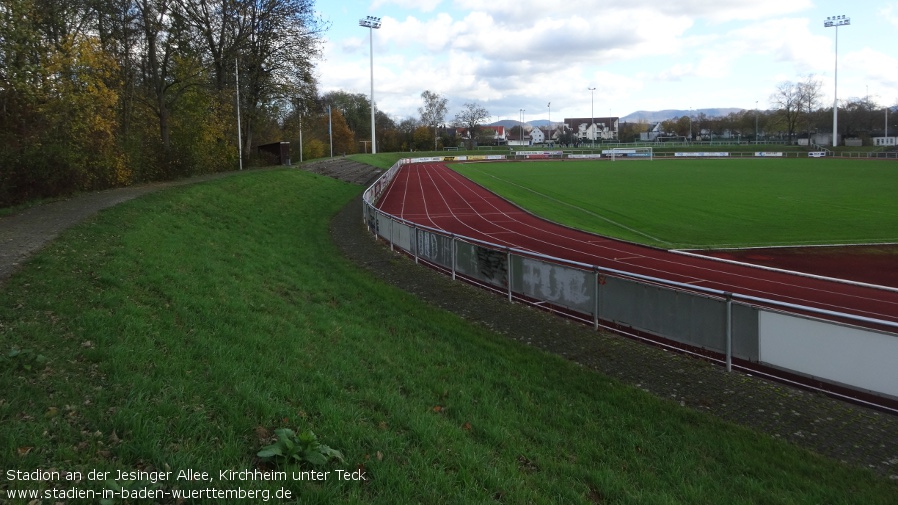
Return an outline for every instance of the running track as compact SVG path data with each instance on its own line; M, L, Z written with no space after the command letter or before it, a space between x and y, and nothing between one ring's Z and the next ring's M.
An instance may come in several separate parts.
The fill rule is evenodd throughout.
M529 214L455 172L442 163L403 165L377 205L382 211L418 224L501 245L589 264L725 291L894 322L898 322L898 292L811 278L687 256L619 241L553 224Z

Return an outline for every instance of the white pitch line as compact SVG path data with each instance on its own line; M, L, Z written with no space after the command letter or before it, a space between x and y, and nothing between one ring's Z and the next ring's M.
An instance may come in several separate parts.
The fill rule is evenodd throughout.
M898 288L843 279L795 271L760 265L693 253L688 251L671 249L669 252L697 258L702 258L725 263L760 269L773 272L790 274L802 277L834 282L849 285L869 288L898 293Z
M671 244L671 242L655 237L641 231L622 224L601 215L547 195L521 185L499 178L494 175L478 171L482 174L500 181L520 188L552 201L575 209L614 225L655 241L667 244Z

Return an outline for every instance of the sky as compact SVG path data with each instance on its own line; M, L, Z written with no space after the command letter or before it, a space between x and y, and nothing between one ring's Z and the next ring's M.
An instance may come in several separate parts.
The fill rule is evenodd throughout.
M629 0L583 0L579 2L548 2L544 0L315 0L319 17L329 25L324 34L323 58L316 64L320 92L339 90L371 96L371 43L374 56L374 100L380 110L396 120L419 116L422 91L429 90L448 99L448 121L469 102L483 106L491 115L489 122L506 119L523 119L562 121L565 117L624 116L639 110L723 108L769 109L777 85L786 81L799 82L813 76L822 82L823 103L832 105L838 58L838 100L868 97L879 105L898 105L898 0L867 0L851 2L824 0L675 0L648 2ZM825 18L839 15L850 17L850 26L824 28ZM358 25L367 15L381 18L381 28L373 30ZM835 42L838 31L838 56Z

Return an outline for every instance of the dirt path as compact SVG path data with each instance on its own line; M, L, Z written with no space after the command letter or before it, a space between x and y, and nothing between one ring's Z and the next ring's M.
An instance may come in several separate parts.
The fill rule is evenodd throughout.
M80 194L67 199L28 208L13 215L0 217L0 287L16 271L25 260L65 230L107 208L161 189L192 184L250 172L246 170L210 174L173 181L138 185L92 193ZM303 163L300 168L361 185L371 179L379 170L373 167L339 158ZM269 169L254 169L253 171Z
M104 209L164 188L202 182L232 175L241 172L223 172L175 181L146 184L91 193L80 194L67 199L31 207L12 215L0 217L0 286L21 266L22 262L58 236L63 230L69 228Z

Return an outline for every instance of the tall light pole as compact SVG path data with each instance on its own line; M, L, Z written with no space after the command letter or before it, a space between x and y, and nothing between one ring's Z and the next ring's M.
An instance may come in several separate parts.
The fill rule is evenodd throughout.
M372 154L376 154L375 127L375 113L374 90L373 57L373 29L379 29L381 26L381 18L369 16L359 21L360 26L369 28L370 65L371 83L370 103L371 107L371 134Z
M758 133L759 135L758 128L758 101L756 101L755 118L756 119L755 124L756 128L755 129L755 140L754 138L756 145L758 142Z
M838 115L837 90L838 74L838 27L841 26L850 25L850 18L843 15L827 17L824 21L824 27L836 27L835 38L835 63L834 86L833 128L833 133L832 146L834 147L838 145L837 133Z
M587 89L591 91L591 122L590 129L593 130L592 137L592 143L593 149L595 146L595 136L594 127L595 123L594 112L594 95L595 87L591 87Z
M242 160L242 133L240 111L239 75L238 60L235 58L236 103L237 113L238 144L239 171L243 169Z
M689 141L693 140L693 110L690 106L690 113L689 118L690 122L690 126Z

